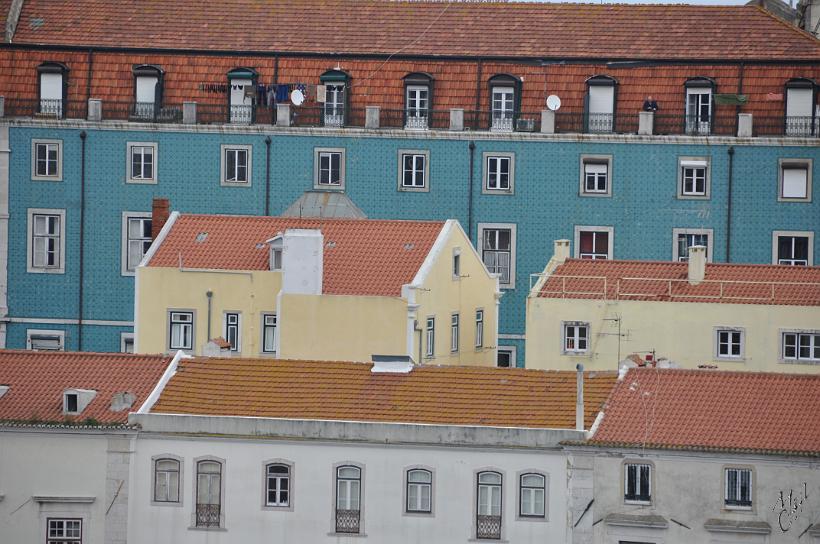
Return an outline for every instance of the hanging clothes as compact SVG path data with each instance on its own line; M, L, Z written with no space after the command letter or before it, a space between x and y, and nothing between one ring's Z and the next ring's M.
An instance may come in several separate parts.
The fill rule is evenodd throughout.
M289 85L281 84L277 86L276 97L276 102L284 102L288 100L290 90Z

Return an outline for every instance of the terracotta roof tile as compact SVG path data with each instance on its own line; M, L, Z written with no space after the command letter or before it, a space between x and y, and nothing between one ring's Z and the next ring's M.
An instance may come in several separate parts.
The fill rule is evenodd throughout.
M226 0L218 2L142 0L137 10L133 3L104 0L26 0L15 37L15 43L184 49L355 54L360 53L514 57L668 59L820 59L820 42L756 7L738 6L541 4L525 2L450 2L362 0Z
M139 355L79 352L47 352L0 350L0 385L9 385L9 389L0 399L0 421L27 421L60 422L73 419L79 421L92 418L103 424L126 424L128 412L137 410L155 386L171 360L170 356ZM95 390L97 395L79 416L64 416L62 411L63 391L70 388ZM136 397L131 408L116 412L110 410L112 399L116 393L130 392Z
M403 285L411 282L444 226L444 222L380 220L309 219L249 216L204 215L182 214L177 220L149 263L150 267L179 267L206 269L265 270L269 267L268 246L263 243L286 229L320 229L324 237L323 292L327 294L346 295L399 296Z
M558 266L544 283L539 293L542 298L602 299L605 291L608 299L657 301L662 302L698 302L819 306L820 302L820 267L808 267L776 265L730 264L707 263L704 283L692 286L687 281L688 263L669 261L644 261L569 259L563 264Z
M602 446L622 446L689 449L763 451L809 455L820 455L820 398L820 376L811 375L667 369L632 369L617 383L605 407L603 419L589 443Z
M162 413L410 423L565 428L575 428L576 372L441 366L417 366L407 374L373 374L369 363L295 361L289 360L196 358L181 361L181 368L170 381L151 412ZM588 429L614 384L616 373L588 372L585 376L585 420Z

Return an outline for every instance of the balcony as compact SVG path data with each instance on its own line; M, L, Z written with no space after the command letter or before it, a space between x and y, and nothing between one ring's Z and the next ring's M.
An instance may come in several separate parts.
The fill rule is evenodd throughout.
M196 504L196 527L220 527L220 504Z
M711 119L687 116L685 123L686 135L700 135L705 136L710 134L712 124Z
M512 114L506 114L495 112L493 112L492 117L492 121L491 125L490 130L496 132L513 132L513 118Z
M348 510L336 509L336 533L358 534L360 531L360 510Z
M237 124L250 125L253 121L254 105L230 105L230 124Z
M588 116L588 133L612 133L614 125L614 114L610 113L590 113Z
M804 137L814 136L818 134L818 129L820 126L820 119L814 119L810 116L789 116L785 118L785 135L789 136Z
M39 102L38 116L43 117L63 118L63 99L41 99Z
M419 112L408 112L406 116L405 128L409 130L428 130L428 117L426 112L421 113Z
M501 540L501 515L476 515L476 539L482 539Z

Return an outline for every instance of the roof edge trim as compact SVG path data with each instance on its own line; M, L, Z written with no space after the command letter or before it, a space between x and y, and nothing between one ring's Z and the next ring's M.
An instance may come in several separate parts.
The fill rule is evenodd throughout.
M173 211L164 225L157 237L152 243L142 260L139 264L137 268L146 267L168 235L176 221L180 216L180 211Z
M164 390L167 384L177 371L179 361L183 358L192 358L180 349L171 360L162 376L137 412L139 414L148 413L157 401Z

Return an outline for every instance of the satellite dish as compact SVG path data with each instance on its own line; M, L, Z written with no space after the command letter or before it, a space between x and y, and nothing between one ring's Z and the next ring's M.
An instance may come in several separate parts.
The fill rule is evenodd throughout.
M546 100L546 104L549 109L555 111L559 109L561 105L561 99L556 95L550 95Z
M292 103L297 106L301 105L304 101L305 98L303 92L297 89L292 91L290 97Z

